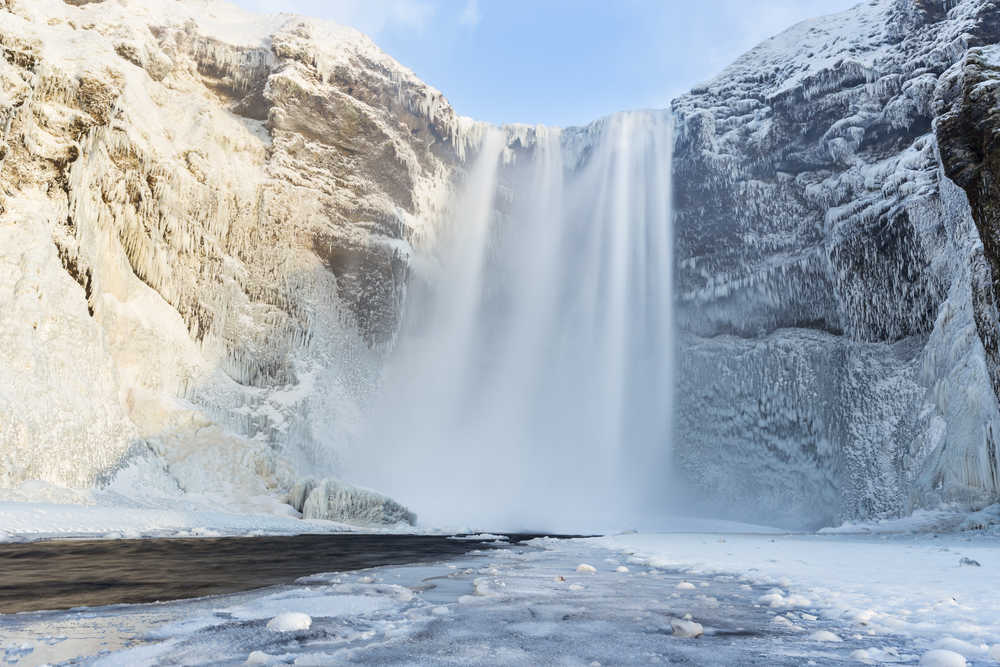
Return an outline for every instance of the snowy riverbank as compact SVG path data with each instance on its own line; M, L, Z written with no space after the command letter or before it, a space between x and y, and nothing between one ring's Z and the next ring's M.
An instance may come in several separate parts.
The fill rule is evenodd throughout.
M292 585L248 593L168 603L0 615L0 633L7 659L23 665L80 657L82 664L122 665L156 664L168 659L179 664L196 664L207 656L221 663L322 664L361 662L384 664L646 664L685 660L694 664L915 664L934 656L947 661L935 664L996 664L1000 651L1000 539L984 534L802 535L764 533L632 534L573 540L541 539L500 551L476 552L456 560L306 577Z

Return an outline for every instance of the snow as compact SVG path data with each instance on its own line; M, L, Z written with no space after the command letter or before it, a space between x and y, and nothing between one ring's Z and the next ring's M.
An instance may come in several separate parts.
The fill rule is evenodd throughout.
M271 498L263 498L260 506L243 512L219 511L217 502L205 497L187 496L177 500L146 501L140 506L124 498L97 494L89 497L90 505L0 501L0 541L26 541L57 538L81 538L114 539L148 537L203 537L342 532L358 530L355 526L329 521L299 519L288 506L278 504ZM364 527L369 531L378 530L400 532L403 528L384 527ZM282 515L280 507L288 511ZM276 503L273 509L267 503Z
M921 667L965 667L967 663L966 659L961 654L947 650L937 649L928 652L922 656L919 663Z
M312 624L312 620L310 616L306 614L298 612L285 612L273 618L267 623L267 629L276 632L289 632L301 630L308 630Z
M956 664L979 663L995 657L1000 648L995 601L996 574L965 585L953 572L934 572L933 551L943 543L929 535L897 540L858 536L636 534L573 540L544 539L466 556L451 562L375 568L367 571L309 576L293 585L235 595L166 603L0 616L0 651L52 663L76 658L96 665L144 665L167 661L188 664L208 657L222 663L371 664L619 664L624 656L653 663L802 665L814 660L822 662ZM808 595L814 602L807 608L785 610L779 615L756 601L777 585L789 595ZM933 605L939 588L953 589L968 610ZM597 567L595 572L575 573L577 563L619 563L627 558L632 573ZM713 594L670 597L682 580ZM970 541L981 552L1000 552L995 540ZM904 625L889 618L895 604L908 608ZM884 579L887 572L910 585L893 588ZM967 614L979 615L979 630L969 628ZM965 593L979 585L981 596L965 600ZM269 626L288 629L264 633Z
M490 533L476 533L478 534L466 535L457 535L449 537L449 539L459 541L483 541L490 540L497 541L495 540L505 541L509 539L508 536Z
M696 638L704 635L704 629L702 625L696 622L686 620L672 619L671 621L672 635L676 637L685 638Z
M939 534L928 533L868 535L724 535L724 541L709 536L677 533L622 535L590 539L590 543L616 549L636 565L675 569L693 575L732 573L754 586L770 586L756 601L760 606L793 610L787 614L841 619L852 632L869 638L900 637L926 650L934 648L958 652L970 660L981 659L1000 643L1000 602L994 593L1000 586L1000 542L994 537L977 533ZM973 558L983 564L974 574L960 564L960 558ZM798 624L781 615L774 620L785 627ZM813 634L816 641L834 641L828 635ZM873 653L867 658L879 662L881 654ZM842 639L845 632L835 632Z

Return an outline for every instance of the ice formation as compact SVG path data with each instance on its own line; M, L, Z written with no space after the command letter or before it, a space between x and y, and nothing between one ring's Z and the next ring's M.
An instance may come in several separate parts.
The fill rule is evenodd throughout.
M983 245L992 236L953 179L967 164L970 180L977 181L975 160L957 159L990 132L988 122L951 123L971 116L968 90L997 76L985 66L975 78L970 69L1000 38L1000 15L994 3L978 0L952 1L878 0L837 15L806 21L755 48L714 79L676 100L675 197L679 329L676 464L699 504L737 516L803 526L874 516L895 516L950 501L982 508L998 497L996 362L989 357L998 324Z
M398 503L389 498L370 490L357 488L334 479L329 478L317 481L310 480L297 483L290 493L289 504L302 513L304 519L320 519L360 525L392 525L403 523L412 525L416 523L416 515Z
M0 488L38 479L69 487L86 487L128 477L139 496L161 486L218 498L248 498L287 491L298 477L327 475L336 469L336 445L350 441L358 413L377 372L380 352L391 340L404 289L411 238L421 237L451 185L458 157L477 124L458 118L442 97L352 29L287 15L263 17L207 0L68 3L58 0L6 0L0 4L0 129L0 468Z

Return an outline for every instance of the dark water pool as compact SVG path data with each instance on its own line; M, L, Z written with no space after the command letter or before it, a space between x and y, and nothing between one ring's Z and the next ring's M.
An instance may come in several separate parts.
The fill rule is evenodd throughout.
M47 610L126 603L142 603L238 592L290 582L309 574L432 561L455 557L475 549L496 548L497 544L476 540L457 540L442 536L402 535L326 534L294 536L58 541L0 545L0 613ZM508 535L512 544L538 535Z

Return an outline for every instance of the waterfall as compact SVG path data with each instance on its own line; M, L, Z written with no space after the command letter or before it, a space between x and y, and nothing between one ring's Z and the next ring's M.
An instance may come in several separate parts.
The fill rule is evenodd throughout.
M442 226L438 242L415 258L399 342L386 366L380 399L370 412L368 428L349 465L352 477L411 506L426 525L545 530L590 530L638 525L645 511L661 513L668 486L672 373L672 266L670 192L671 138L668 112L629 112L608 117L586 128L567 130L536 128L529 146L512 138L513 130L495 128L487 131Z

